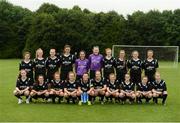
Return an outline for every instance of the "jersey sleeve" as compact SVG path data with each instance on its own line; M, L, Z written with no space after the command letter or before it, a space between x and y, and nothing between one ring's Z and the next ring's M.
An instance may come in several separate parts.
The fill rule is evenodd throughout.
M74 55L72 55L72 63L74 64L76 60L76 56Z
M88 58L89 62L89 68L91 64L91 56L90 54Z
M131 66L131 60L128 60L127 62L127 66L130 70Z
M19 88L20 87L19 80L18 78L16 82L16 87Z
M132 82L131 86L131 90L134 91L135 87L135 86Z
M141 91L140 84L139 82L137 86L137 91Z
M76 59L75 61L75 71L77 72L78 65L78 61Z
M165 82L164 80L163 91L167 91L167 87Z
M49 64L48 61L48 56L46 59L45 65L46 63L46 67L47 69Z
M145 69L145 61L146 60L142 61L142 69Z
M159 64L157 58L155 61L156 63L155 68L159 68Z
M37 91L37 84L34 84L33 86L33 90Z
M19 70L23 69L22 68L22 62L20 62L19 65Z

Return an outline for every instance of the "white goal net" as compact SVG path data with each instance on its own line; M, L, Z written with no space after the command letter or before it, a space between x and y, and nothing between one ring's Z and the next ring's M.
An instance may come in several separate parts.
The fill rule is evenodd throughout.
M147 46L131 45L113 45L112 50L112 54L114 57L118 57L119 51L121 50L125 50L126 54L126 59L130 59L131 57L131 55L132 51L137 50L139 52L139 56L142 60L146 59L147 55L147 51L149 50L153 50L154 52L154 58L158 59L159 63L159 66L162 68L176 68L178 67L179 47L177 46Z

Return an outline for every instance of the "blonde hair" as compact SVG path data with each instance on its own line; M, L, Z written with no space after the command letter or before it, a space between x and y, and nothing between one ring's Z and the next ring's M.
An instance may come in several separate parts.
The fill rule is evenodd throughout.
M25 55L29 54L31 57L31 53L27 51L23 53L23 58L25 58Z
M35 57L38 58L38 52L41 51L43 52L44 51L40 48L39 47L36 51L36 53Z

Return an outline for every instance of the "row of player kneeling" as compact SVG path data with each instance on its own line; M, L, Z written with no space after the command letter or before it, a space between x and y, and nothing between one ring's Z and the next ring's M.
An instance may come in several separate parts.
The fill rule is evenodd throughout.
M18 99L18 104L22 104L22 96L26 96L26 103L28 103L34 100L41 98L46 101L55 103L58 98L58 103L61 103L62 99L66 100L68 104L72 101L74 103L78 102L79 105L82 105L82 103L86 103L89 105L93 104L95 101L96 97L99 97L101 104L104 104L104 101L112 101L113 98L116 102L121 102L123 105L127 98L131 104L132 103L136 100L136 102L141 103L142 103L142 98L145 98L147 103L148 102L153 98L154 103L158 103L158 98L162 98L162 104L165 105L165 103L167 96L167 89L165 81L161 79L160 73L158 71L155 75L155 81L153 82L148 82L148 78L145 76L143 77L141 82L137 83L134 83L130 81L130 75L128 74L125 75L124 81L120 82L116 79L116 75L113 73L109 75L109 79L104 79L101 77L101 73L100 71L96 71L94 79L89 79L89 75L87 73L83 74L83 75L82 79L78 81L76 80L76 76L74 72L69 72L68 76L68 80L64 81L60 81L60 74L55 72L54 79L48 82L46 82L43 75L39 75L37 81L32 85L31 86L28 80L30 80L29 79L26 74L26 70L21 70L20 74L20 78L18 80L16 85L16 89L14 90L14 94Z

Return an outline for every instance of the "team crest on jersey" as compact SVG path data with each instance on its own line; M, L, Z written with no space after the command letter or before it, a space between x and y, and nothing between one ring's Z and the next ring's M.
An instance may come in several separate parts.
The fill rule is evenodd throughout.
M77 85L73 84L73 88L74 87Z

